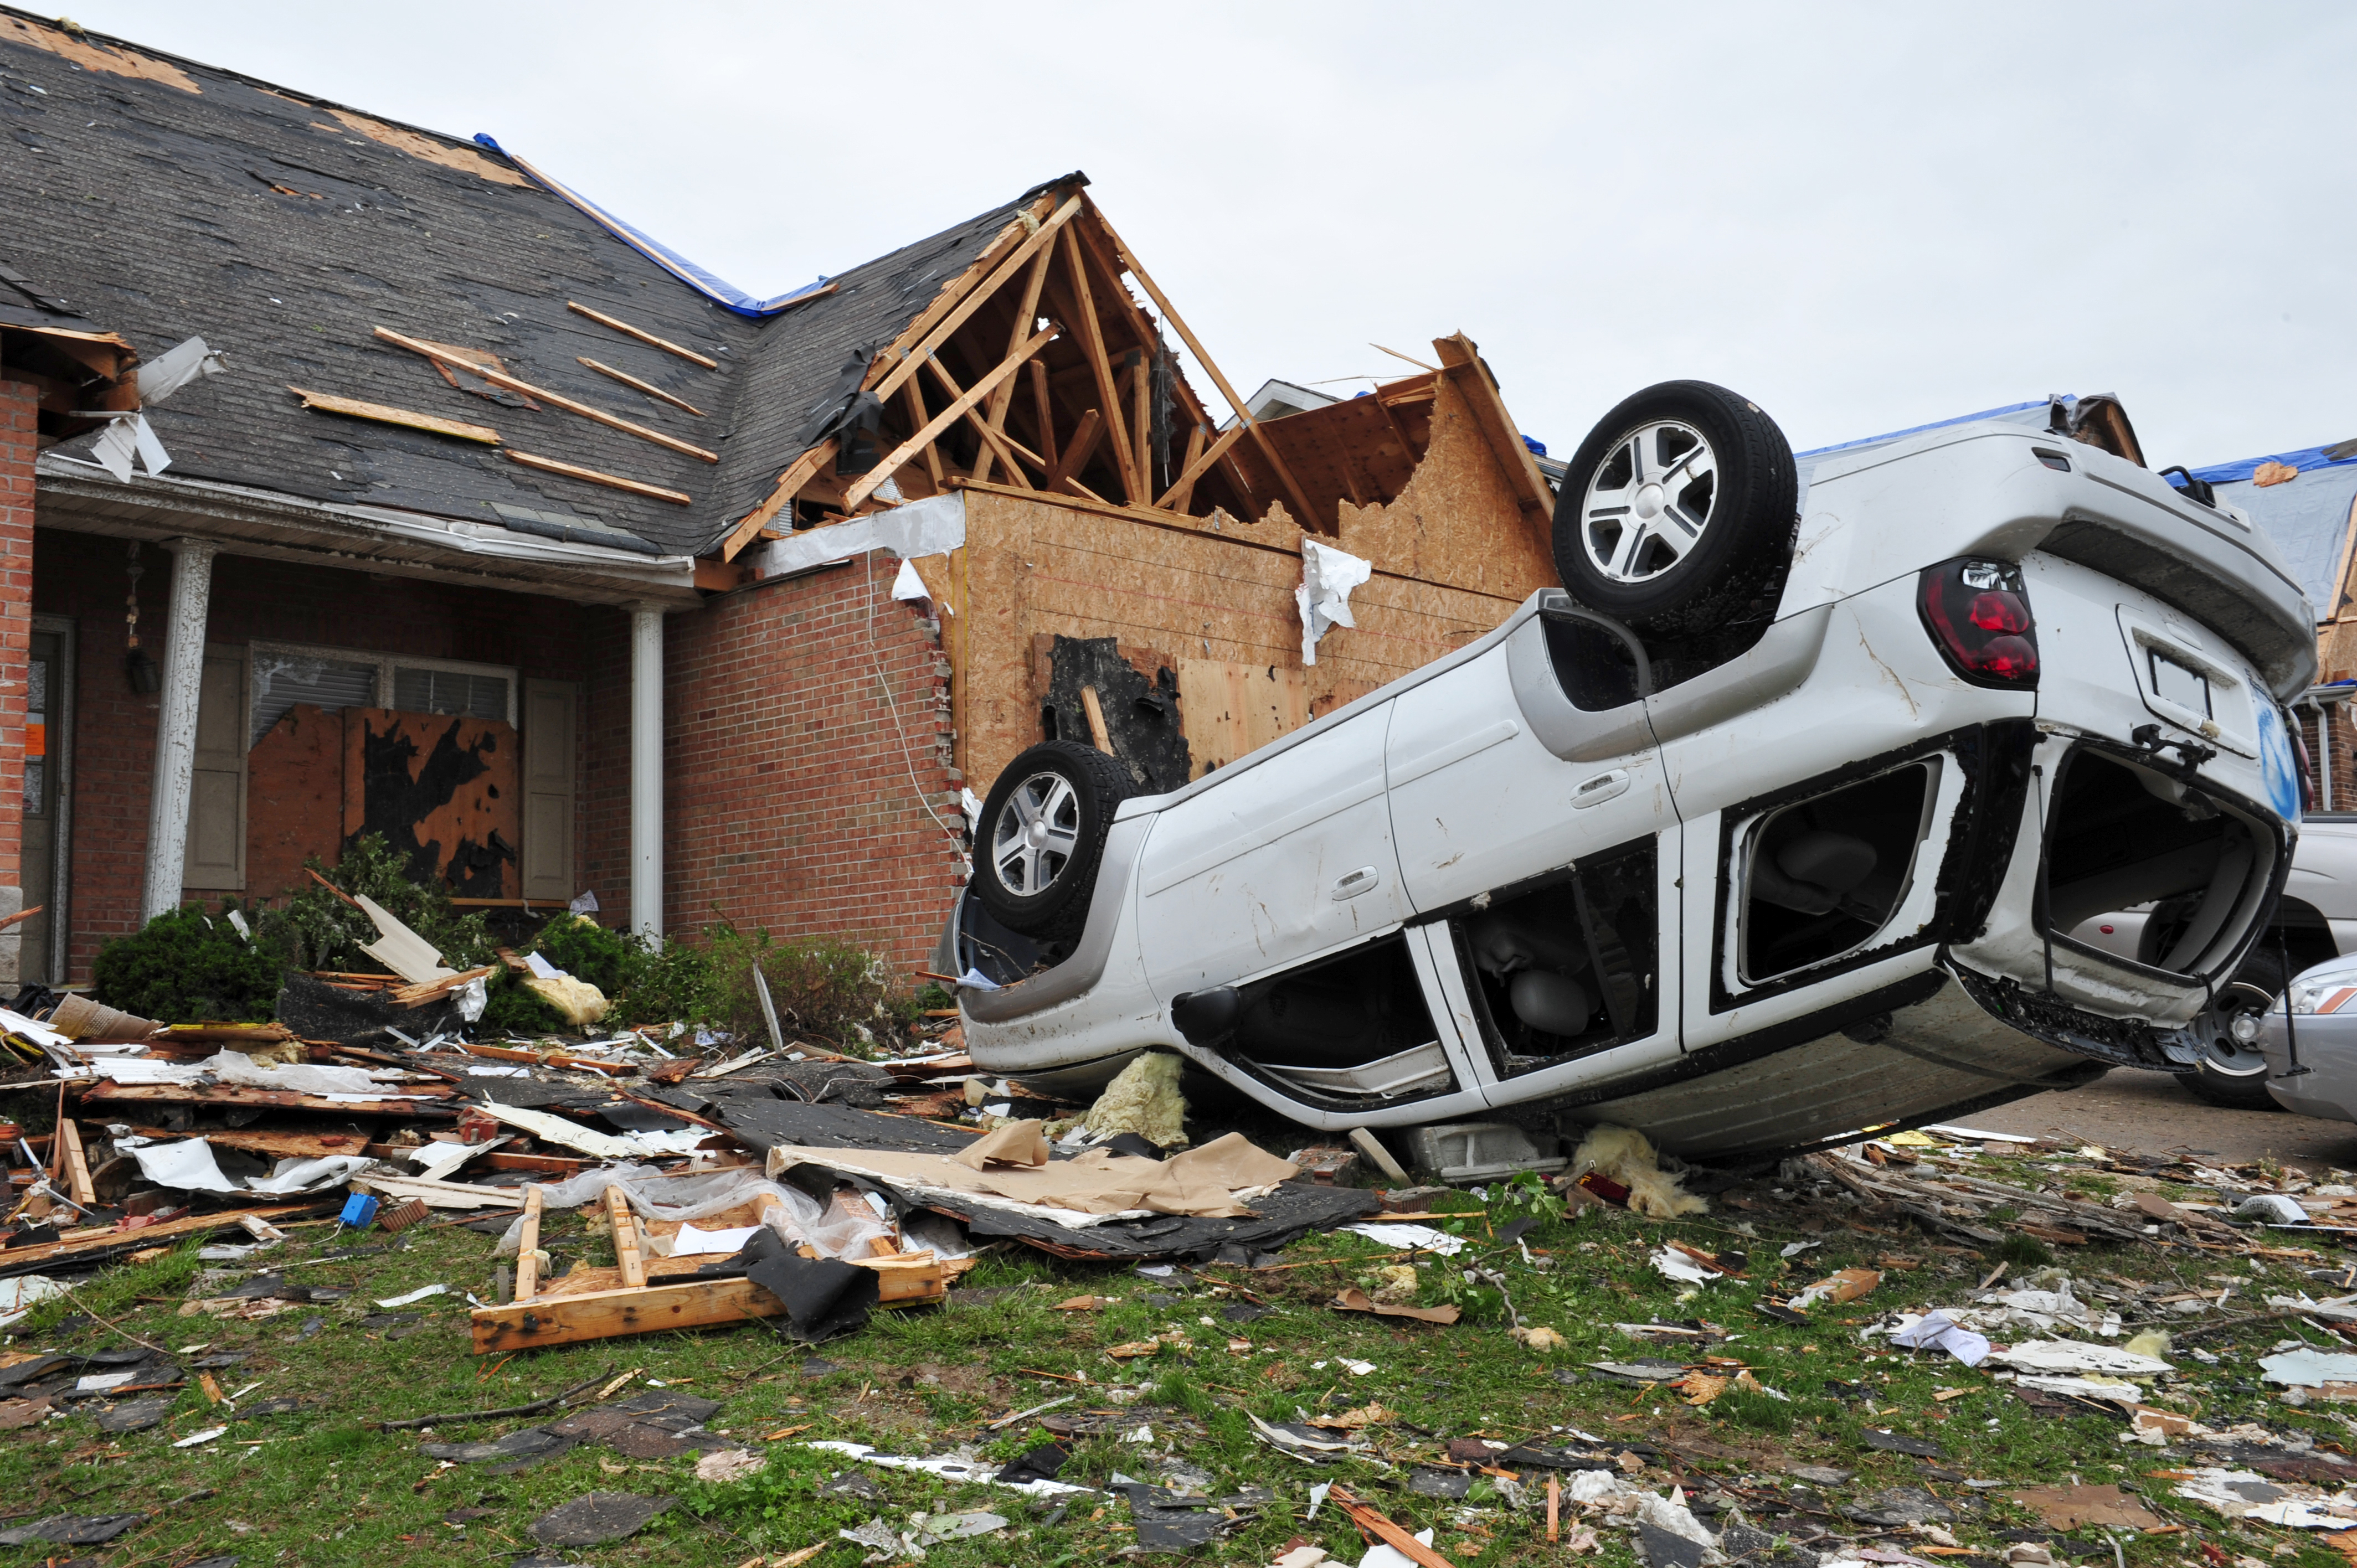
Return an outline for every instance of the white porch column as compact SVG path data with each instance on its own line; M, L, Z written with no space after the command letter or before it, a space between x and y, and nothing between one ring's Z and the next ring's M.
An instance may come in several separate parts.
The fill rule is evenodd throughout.
M182 890L212 562L219 547L210 542L184 538L166 544L174 560L151 790L151 804L142 912L143 922L178 908Z
M632 605L630 732L630 931L651 940L662 938L663 923L663 611L659 606Z

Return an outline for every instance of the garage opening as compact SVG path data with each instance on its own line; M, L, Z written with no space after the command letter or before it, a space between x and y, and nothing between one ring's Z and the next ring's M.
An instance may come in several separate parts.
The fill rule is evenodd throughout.
M1532 1072L1654 1033L1658 908L1655 846L1651 840L1585 861L1543 885L1451 920L1450 926L1495 1065L1501 1078Z
M2158 770L2082 747L2065 757L2049 804L2044 925L2058 937L2101 913L2148 910L2136 952L2139 962L2193 977L2222 968L2255 919L2274 866L2276 835L2201 789Z
M1397 935L1348 953L1244 986L1231 1052L1287 1085L1327 1100L1388 1100L1447 1090L1455 1080L1404 937Z
M1754 983L1826 961L1867 943L1890 919L1910 884L1918 851L1927 832L1938 763L1932 759L1895 769L1770 812L1752 827L1742 854L1741 974Z

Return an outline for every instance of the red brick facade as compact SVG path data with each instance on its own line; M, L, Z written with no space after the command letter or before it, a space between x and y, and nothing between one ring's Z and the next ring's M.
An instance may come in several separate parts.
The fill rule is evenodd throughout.
M38 452L37 421L38 392L27 383L0 378L0 887L20 886L28 666L31 650L34 466Z
M2329 736L2320 734L2317 710L2305 704L2294 710L2302 724L2315 780L2316 798L2313 809L2344 812L2357 812L2357 702L2329 704ZM2326 781L2329 768L2330 787Z
M923 965L963 875L959 777L952 767L948 668L927 609L889 596L899 562L885 554L796 579L751 586L665 618L665 927L689 936L720 918L780 937L837 936L870 946L904 970ZM581 875L613 919L629 906L629 615L618 610L588 612L593 664L581 809L588 847Z

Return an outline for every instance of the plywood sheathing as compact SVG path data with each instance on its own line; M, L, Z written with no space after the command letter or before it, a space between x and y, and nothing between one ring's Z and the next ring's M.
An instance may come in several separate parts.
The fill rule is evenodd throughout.
M349 110L330 108L328 112L350 129L378 143L425 161L503 185L529 188L531 182L526 176L505 164L497 163L472 149L446 143L422 134L386 124Z
M513 726L503 721L355 707L343 709L342 826L347 842L364 832L381 832L393 852L409 856L414 875L441 877L459 896L489 897L512 897L520 872L515 846L521 843L520 753Z
M0 37L48 51L84 69L130 78L158 82L192 93L201 92L196 82L178 67L124 48L98 45L77 28L43 26L20 17L0 16Z

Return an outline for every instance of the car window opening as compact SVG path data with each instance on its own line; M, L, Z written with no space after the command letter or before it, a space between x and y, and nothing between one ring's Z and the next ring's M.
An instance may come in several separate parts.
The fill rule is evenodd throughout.
M2233 953L2255 913L2259 888L2272 868L2272 846L2238 814L2203 792L2158 771L2082 748L2064 759L2050 806L2047 929L2059 937L2103 912L2152 905L2138 944L2137 961L2175 973L2205 974Z
M1403 934L1394 936L1347 953L1243 986L1237 1026L1226 1050L1302 1091L1328 1100L1394 1099L1447 1090L1455 1080Z
M1563 693L1577 708L1591 712L1609 711L1639 700L1639 672L1632 653L1620 639L1590 621L1547 614L1542 618L1551 665Z
M1489 1046L1501 1077L1531 1072L1654 1033L1657 912L1656 853L1651 839L1583 863L1572 873L1449 922Z
M1907 889L1924 830L1936 765L1927 762L1902 768L1776 811L1756 824L1745 863L1742 945L1744 979L1754 983L1824 961L1867 943L1889 922Z

